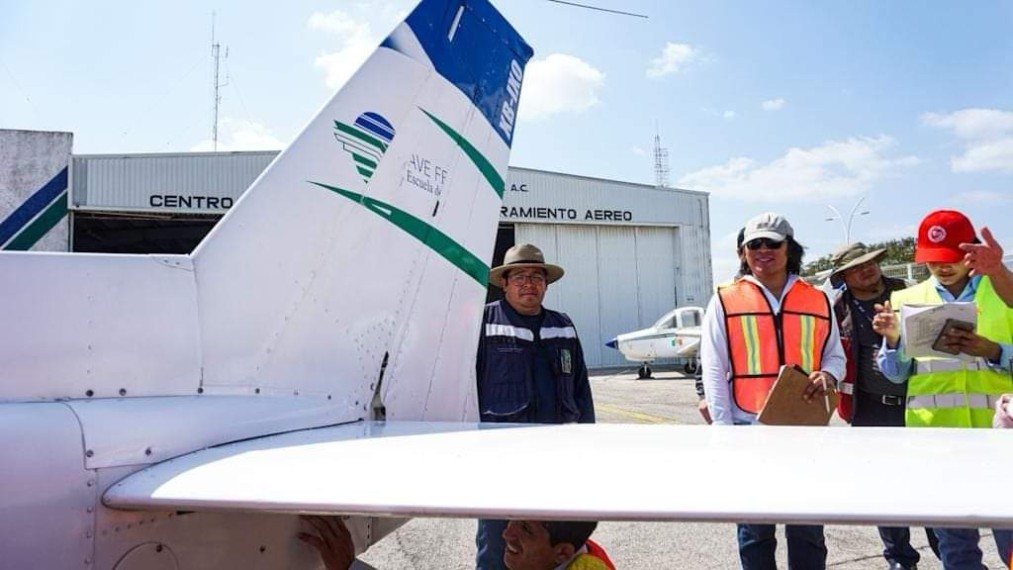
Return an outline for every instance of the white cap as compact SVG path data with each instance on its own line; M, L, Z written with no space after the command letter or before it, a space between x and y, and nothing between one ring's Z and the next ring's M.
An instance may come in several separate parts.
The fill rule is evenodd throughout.
M753 239L762 238L766 238L778 241L784 241L789 237L793 237L794 232L792 227L788 221L782 216L778 214L768 212L759 215L751 219L746 223L743 243L747 243Z

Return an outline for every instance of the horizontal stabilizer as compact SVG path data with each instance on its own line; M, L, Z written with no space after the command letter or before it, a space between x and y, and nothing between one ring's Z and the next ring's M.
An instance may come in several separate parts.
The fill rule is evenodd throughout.
M673 521L878 524L971 527L1013 527L1013 496L1002 491L1013 465L1009 452L1013 433L988 430L865 428L721 427L654 425L617 425L514 426L424 422L352 423L257 439L196 452L135 473L108 489L103 500L108 507L127 509L320 513L398 516ZM974 485L957 485L972 475ZM901 477L903 493L893 484Z

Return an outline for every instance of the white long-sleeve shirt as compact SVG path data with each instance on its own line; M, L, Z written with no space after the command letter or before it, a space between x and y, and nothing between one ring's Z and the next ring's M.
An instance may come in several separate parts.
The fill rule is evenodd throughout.
M713 423L718 425L753 424L756 420L756 415L744 411L735 405L731 392L731 364L728 352L727 336L724 311L716 293L711 299L707 307L702 328L700 353L701 359L702 377L707 403ZM839 380L844 378L846 359L840 339L839 329L831 313L830 337L822 352L821 369ZM775 314L780 313L782 300L799 279L797 275L789 275L780 298L775 298L773 294L756 279L752 275L743 277L760 287ZM777 342L774 338L769 342Z

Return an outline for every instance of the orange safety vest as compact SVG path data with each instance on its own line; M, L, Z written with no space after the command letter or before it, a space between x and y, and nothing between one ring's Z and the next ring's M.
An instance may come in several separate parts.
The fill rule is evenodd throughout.
M744 411L756 414L762 409L782 365L798 365L808 373L820 369L823 351L831 332L831 307L825 293L799 279L795 281L783 299L780 313L775 315L760 286L748 280L740 279L729 285L718 289L718 296L725 314L726 336L731 367L732 395L737 406Z

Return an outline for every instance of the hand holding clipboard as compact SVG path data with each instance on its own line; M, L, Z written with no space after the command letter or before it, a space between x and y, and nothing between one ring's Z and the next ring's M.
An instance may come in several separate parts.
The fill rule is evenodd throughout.
M836 408L839 397L833 385L833 377L820 370L808 374L798 366L781 366L779 375L768 396L767 400L756 421L768 425L803 425L826 426Z

